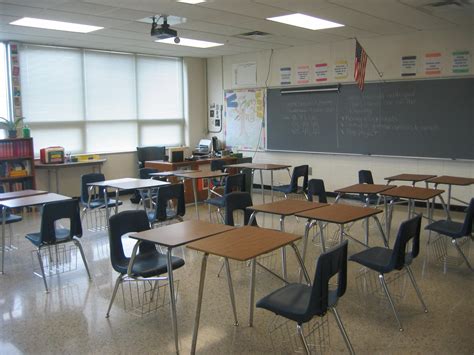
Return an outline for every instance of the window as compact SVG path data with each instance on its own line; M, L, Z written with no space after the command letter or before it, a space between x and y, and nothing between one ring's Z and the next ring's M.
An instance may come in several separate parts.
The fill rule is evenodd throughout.
M128 151L134 150L137 145L180 145L184 142L183 67L181 58L170 58L80 49L50 47L34 45L23 45L20 49L20 59L23 111L35 139L35 149L52 145L63 145L67 152L80 153Z
M6 57L7 59L6 46L4 43L0 42L0 117L7 118L9 117L8 112L8 105L7 72L7 64ZM5 138L5 131L0 129L0 139Z

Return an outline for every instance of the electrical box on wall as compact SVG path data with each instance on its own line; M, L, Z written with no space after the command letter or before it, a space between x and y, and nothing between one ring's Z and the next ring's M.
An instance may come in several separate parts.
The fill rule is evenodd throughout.
M218 133L222 131L222 125L223 105L221 104L212 103L209 105L208 112L208 131L211 133Z

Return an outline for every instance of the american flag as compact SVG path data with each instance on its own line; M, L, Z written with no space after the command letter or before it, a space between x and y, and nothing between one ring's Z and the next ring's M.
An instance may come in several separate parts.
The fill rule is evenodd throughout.
M355 63L354 76L355 82L356 80L357 84L361 91L364 89L365 74L366 70L367 58L367 54L364 49L356 39Z

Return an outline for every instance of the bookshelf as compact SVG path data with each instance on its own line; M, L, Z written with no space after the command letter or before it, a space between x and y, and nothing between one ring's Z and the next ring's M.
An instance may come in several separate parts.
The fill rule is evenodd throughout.
M32 138L13 138L9 139L0 139L0 183L3 187L5 192L10 192L36 188L35 175L34 157L33 142Z

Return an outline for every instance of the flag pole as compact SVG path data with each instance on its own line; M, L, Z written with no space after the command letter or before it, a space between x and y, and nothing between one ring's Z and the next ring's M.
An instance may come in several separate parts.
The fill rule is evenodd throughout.
M383 82L383 74L378 68L372 59L368 54L366 50L365 52L366 54L368 59L369 59L376 71L379 76L382 80ZM354 37L355 41L360 43L357 38L358 37Z

